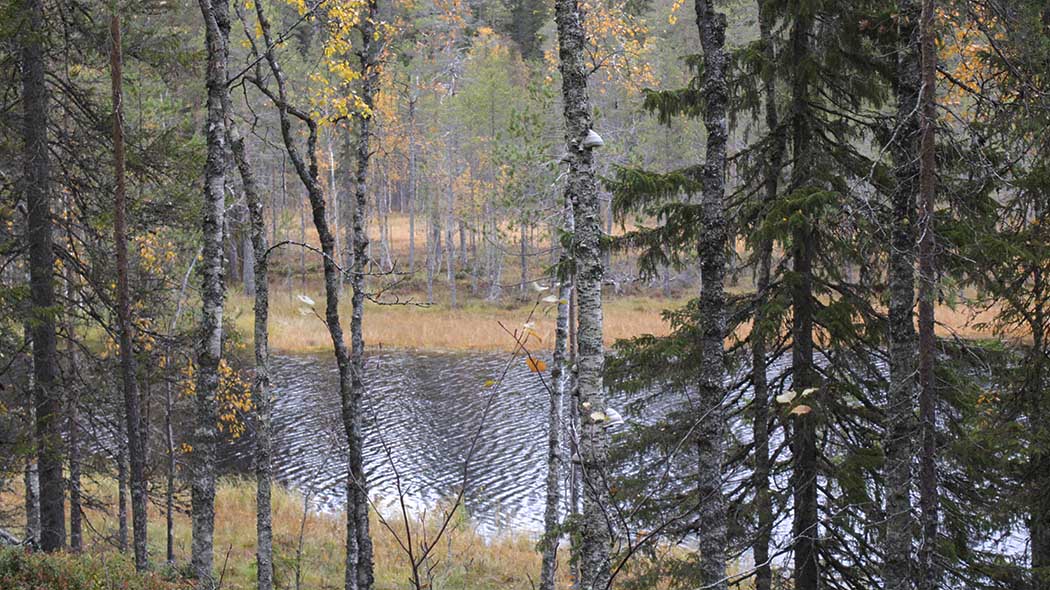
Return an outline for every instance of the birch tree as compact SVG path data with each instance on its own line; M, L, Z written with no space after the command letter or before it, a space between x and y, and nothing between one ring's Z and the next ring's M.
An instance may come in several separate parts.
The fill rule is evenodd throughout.
M254 428L254 463L256 479L257 589L272 590L274 583L272 516L271 509L272 468L271 398L269 375L269 357L268 320L269 316L268 249L262 200L251 159L243 137L231 117L233 108L228 105L226 109L230 145L241 180L249 215L253 262L253 343L255 362L251 393Z
M727 139L727 111L728 89L726 81L727 60L725 50L726 16L715 10L713 0L696 0L695 9L703 56L703 119L707 131L706 154L700 180L702 193L701 212L702 226L698 252L701 268L701 288L699 306L701 363L699 370L700 411L707 414L700 421L698 431L699 468L697 493L700 500L699 517L705 526L699 541L700 579L706 589L723 589L728 588L726 574L727 517L723 489L723 467L725 459L726 415L724 410L726 379L724 344L726 329L726 298L724 288L728 234L724 210Z
M204 175L204 198L202 228L201 300L202 312L196 364L195 417L192 448L191 503L193 530L191 557L192 573L204 589L213 587L213 560L214 510L218 433L218 412L216 398L220 382L219 366L222 354L222 328L225 286L223 260L223 229L224 225L227 146L226 117L225 106L228 100L227 69L230 25L228 0L199 0L205 28L207 107L206 129L207 153Z
M578 0L557 0L555 10L558 38L568 169L566 195L572 205L575 222L572 251L576 266L576 288L579 314L578 331L576 410L579 414L579 453L583 482L583 511L580 524L580 543L577 558L580 563L580 590L606 589L610 584L610 499L606 483L609 437L605 429L606 399L602 378L604 360L602 318L602 296L601 219L594 165L594 141L588 141L591 132L591 111L587 83L587 66L585 62L586 35L583 16Z

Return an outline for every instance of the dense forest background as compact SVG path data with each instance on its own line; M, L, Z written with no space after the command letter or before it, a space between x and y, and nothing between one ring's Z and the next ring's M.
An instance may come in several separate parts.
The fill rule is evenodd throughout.
M0 5L0 538L19 548L0 549L0 587L140 587L553 588L1050 589L1050 244L1046 227L1050 196L1050 6L1034 0L253 0L165 1L11 0ZM372 410L378 353L454 351L472 365L500 358L487 377L469 385L482 400L438 505L415 506L398 461L400 442ZM291 485L272 468L279 446L272 421L286 384L272 377L275 358L314 354L332 366L340 467L338 513L319 509L313 488ZM517 482L543 489L542 530L481 534L467 508L487 475L478 464L495 421L527 383L541 399L543 482ZM221 466L234 446L249 450L238 476ZM376 498L375 480L393 481L394 497Z

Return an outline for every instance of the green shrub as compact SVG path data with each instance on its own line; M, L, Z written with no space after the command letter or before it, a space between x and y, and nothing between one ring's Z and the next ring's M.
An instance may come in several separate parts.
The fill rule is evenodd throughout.
M167 581L155 572L138 573L129 559L118 554L83 555L30 553L22 549L0 549L0 588L7 590L175 590L191 588L189 584Z

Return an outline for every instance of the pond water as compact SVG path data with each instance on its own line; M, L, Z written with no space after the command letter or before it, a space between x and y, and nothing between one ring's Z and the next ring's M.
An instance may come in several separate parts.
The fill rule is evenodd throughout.
M462 484L464 463L474 435L480 431L465 493L465 508L481 530L490 534L506 530L537 531L542 529L549 396L536 373L530 373L522 358L510 363L501 386L485 387L486 380L498 380L508 365L508 354L412 352L372 352L367 358L367 391L364 401L366 471L371 495L384 512L393 508L398 498L395 466L408 506L414 511L435 506L454 496ZM331 355L275 355L272 359L274 469L276 478L285 485L311 494L316 508L339 509L345 504L345 442L341 423L337 368ZM248 435L229 448L222 462L227 473L245 473L251 470L251 443ZM482 417L492 396L488 417L482 427Z

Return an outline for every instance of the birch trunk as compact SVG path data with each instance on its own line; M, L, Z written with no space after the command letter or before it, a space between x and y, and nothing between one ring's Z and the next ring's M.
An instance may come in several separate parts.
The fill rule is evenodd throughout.
M703 55L703 119L707 131L706 158L702 174L702 214L704 226L698 252L701 268L700 310L702 326L700 348L699 387L700 411L705 413L698 426L698 497L700 501L698 517L703 524L698 546L700 578L704 588L711 590L727 589L726 566L727 519L723 485L723 467L725 459L725 414L724 407L726 372L724 349L726 319L724 283L728 237L724 209L727 138L727 99L725 39L726 17L715 10L712 0L696 0L695 8Z
M572 285L567 277L562 277L559 285L554 349L551 372L552 392L548 414L548 434L546 494L541 570L539 590L554 590L557 564L557 553L561 534L560 530L561 490L563 465L562 452L563 412L568 370L569 301L572 295ZM564 273L569 266L570 252L563 248L559 257L559 274ZM572 233L574 229L571 205L566 203L564 227L567 232Z
M605 477L607 468L609 437L602 419L607 406L602 380L604 357L602 334L602 284L601 217L592 150L582 146L591 126L591 109L587 86L587 66L584 60L586 41L583 15L578 0L557 0L555 15L557 25L568 165L567 198L572 204L576 226L573 241L573 254L576 264L576 285L579 309L578 344L577 411L580 416L580 464L582 473L583 507L578 559L580 564L579 587L583 590L605 589L611 584L610 559L611 529L610 498Z
M450 303L450 307L455 308L457 304L456 275L456 259L454 235L455 229L455 217L454 165L450 146L447 153L449 174L446 198L445 249L446 269L446 278L448 283Z
M528 295L527 287L528 279L527 256L527 226L524 217L520 218L519 237L519 267L520 273L519 296L524 300Z
M271 437L271 397L269 384L268 309L268 250L263 205L251 160L243 138L233 121L228 119L229 142L242 182L249 215L253 265L254 327L253 336L255 362L251 396L254 427L254 455L256 482L257 590L270 590L274 587L273 546L271 503L272 474L271 467L272 446ZM227 116L233 111L227 106Z
M346 590L369 590L374 582L371 542L368 529L368 509L367 486L363 469L361 413L361 400L364 390L363 373L364 361L361 328L368 240L365 222L367 199L367 165L369 157L370 115L363 117L357 147L358 169L355 177L353 223L353 256L350 274L352 292L351 349L347 348L339 311L341 276L334 236L326 216L326 202L319 176L317 157L318 124L310 115L294 108L288 102L285 77L273 51L271 27L260 2L255 7L266 50L265 58L277 83L277 95L266 88L261 75L253 81L278 107L283 142L299 178L307 190L313 221L321 243L326 300L325 319L332 343L339 373L339 390L343 425L348 444L346 567L345 584ZM378 83L378 42L374 39L378 18L376 1L369 0L366 14L359 25L363 40L360 56L364 65L361 96L366 105L371 106ZM296 144L291 125L292 115L306 124L308 131L305 161Z
M207 150L202 228L202 283L201 290L202 312L197 357L196 410L193 436L191 494L192 526L191 571L202 588L213 588L213 552L216 449L219 437L217 428L218 412L216 397L219 386L219 365L222 354L222 327L225 280L223 264L223 232L225 208L224 192L226 181L226 141L225 108L227 97L227 69L230 22L228 0L199 0L205 24L205 43L207 55Z
M166 542L166 561L169 566L174 566L175 562L174 547L174 503L176 463L174 442L173 421L174 397L169 377L165 384L165 433L166 455L165 518Z
M34 401L40 513L40 547L47 553L65 548L66 542L61 424L62 398L58 380L56 322L52 309L55 304L53 281L54 260L51 209L50 169L47 135L48 119L48 97L43 37L45 33L43 0L27 0L24 10L27 22L23 25L22 58L24 169L24 189L28 218L27 234L29 258Z
M373 129L373 109L379 83L379 65L380 41L376 38L379 21L378 0L367 0L366 11L359 25L362 41L358 55L360 59L362 79L360 97L367 110L361 117L356 149L357 166L354 189L355 204L352 217L354 258L350 274L352 291L351 342L351 385L349 398L343 399L343 421L349 448L347 545L353 542L357 550L355 556L348 553L345 583L346 590L369 590L374 584L373 548L369 530L369 501L363 454L363 439L362 400L365 392L364 373L365 366L362 322L366 290L367 251L369 242L367 229L368 179Z
M81 470L82 453L80 441L80 400L81 388L75 384L69 388L68 413L68 458L69 482L70 549L77 554L83 550L83 523ZM67 335L67 343L66 352L71 374L78 374L79 366L77 351L78 345L74 320L68 312L65 316L65 328ZM66 295L71 299L75 296L72 287L75 280L75 274L72 267L66 267Z

